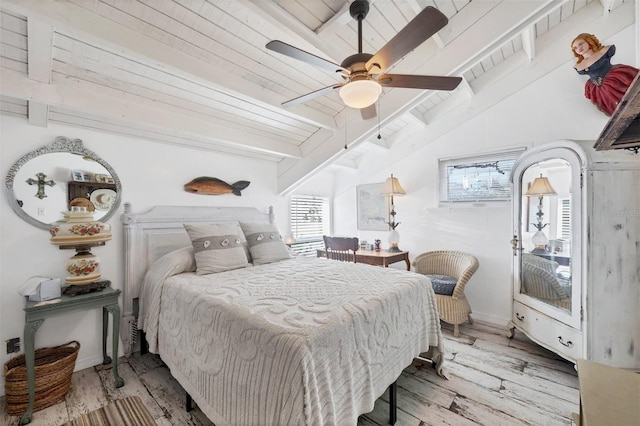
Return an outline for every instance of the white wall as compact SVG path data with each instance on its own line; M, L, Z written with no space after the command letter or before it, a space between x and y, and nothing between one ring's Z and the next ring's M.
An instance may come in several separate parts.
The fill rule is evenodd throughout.
M114 168L122 183L123 201L132 202L134 211L144 211L154 205L252 206L267 212L269 205L274 205L277 223L282 231L287 227L287 204L284 198L276 196L276 170L275 163L217 154L71 127L51 125L47 128L29 126L26 119L0 114L0 174L4 177L15 161L29 152L54 141L57 136L82 139L85 147L95 152ZM29 277L39 275L64 278L64 261L75 253L71 250L60 250L49 242L49 232L30 225L15 214L6 199L7 194L3 191L0 206L0 283L2 287L0 294L0 343L15 336L22 340L24 323L23 300L18 293L18 287ZM101 334L102 315L99 309L47 319L37 332L35 342L36 347L54 346L76 339L82 344L76 364L76 370L102 363ZM118 212L107 222L112 226L113 238L104 246L92 250L103 261L102 272L103 278L111 280L113 287L122 289L123 271L123 243L120 216L124 209L122 204ZM182 189L185 183L198 176L212 176L231 183L241 179L252 182L239 197L231 194L208 196L188 193ZM9 357L3 345L0 349L0 363L4 364ZM4 394L4 381L0 379L0 395Z
M450 132L434 140L427 127L394 144L390 152L382 153L372 149L363 160L358 170L340 170L335 176L334 220L333 233L337 235L354 235L369 241L379 238L386 244L388 232L357 231L355 185L382 182L392 173L399 179L407 195L395 198L401 249L410 251L411 260L421 252L444 249L461 250L472 253L479 259L480 268L472 278L465 291L477 319L505 326L510 317L512 251L510 243L513 233L510 203L500 203L478 207L454 208L438 206L438 159L488 153L516 147L528 147L560 139L596 140L608 119L583 96L586 77L577 75L573 68L574 59L567 48L567 64L485 111ZM635 27L630 27L609 40L602 40L606 44L616 44L617 50L613 63L635 64ZM616 156L633 155L626 151L615 151ZM467 106L470 113L474 107L472 99ZM635 192L638 188L619 188ZM394 264L398 268L404 268L404 264ZM306 185L313 186L313 181Z

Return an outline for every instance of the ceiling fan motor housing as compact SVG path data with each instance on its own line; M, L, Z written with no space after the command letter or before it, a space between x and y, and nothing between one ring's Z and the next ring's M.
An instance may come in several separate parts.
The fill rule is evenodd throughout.
M366 62L374 55L367 53L358 53L348 57L341 63L341 67L348 69L350 72L349 74L343 73L343 77L347 78L351 81L370 78L369 74L369 70L366 69Z

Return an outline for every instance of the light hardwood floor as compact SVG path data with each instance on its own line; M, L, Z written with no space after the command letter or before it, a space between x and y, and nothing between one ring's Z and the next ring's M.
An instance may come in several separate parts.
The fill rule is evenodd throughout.
M507 338L507 331L477 323L461 327L461 336L454 339L452 327L443 323L443 333L445 337L446 363L449 381L437 376L430 365L416 362L405 370L398 380L398 425L424 426L429 425L571 425L571 412L577 412L579 403L578 380L573 364L538 346L519 333L511 340ZM84 413L94 410L116 399L132 395L140 396L160 426L213 425L197 408L188 414L184 409L184 390L170 375L168 370L156 356L148 354L143 356L136 355L119 359L119 372L127 384L119 389L113 389L113 376L110 368L100 366L76 372L72 378L72 387L63 402L34 414L31 426L57 426ZM377 401L373 411L361 417L358 426L381 425L388 424L388 406L386 393ZM18 416L7 416L3 398L0 398L0 425L18 425Z

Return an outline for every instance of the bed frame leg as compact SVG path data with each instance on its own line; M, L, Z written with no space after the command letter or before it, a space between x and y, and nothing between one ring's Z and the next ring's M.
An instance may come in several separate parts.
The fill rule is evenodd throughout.
M148 343L146 339L146 334L145 332L140 330L139 332L140 334L140 354L143 355L149 352L149 348Z
M389 425L395 425L397 417L397 381L392 383L389 387Z
M192 403L192 399L190 395L185 390L186 400L185 410L188 412L192 411L193 408Z

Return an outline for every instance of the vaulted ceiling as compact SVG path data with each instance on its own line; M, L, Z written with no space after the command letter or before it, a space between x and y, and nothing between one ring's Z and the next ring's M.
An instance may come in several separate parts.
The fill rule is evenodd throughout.
M5 0L1 1L0 106L3 113L27 116L31 125L64 124L254 158L277 163L279 192L288 192L325 167L357 167L359 155L371 148L386 150L409 129L428 127L436 137L572 59L569 44L574 35L588 30L603 39L634 23L634 1L625 0L370 0L370 10L363 24L363 52L376 53L426 6L434 6L448 17L449 24L397 63L391 73L460 76L464 81L452 92L409 89L385 89L379 101L377 117L365 120L358 111L345 106L336 92L285 109L280 103L341 81L336 74L267 50L265 43L277 39L337 63L357 52L357 23L350 15L347 0Z

